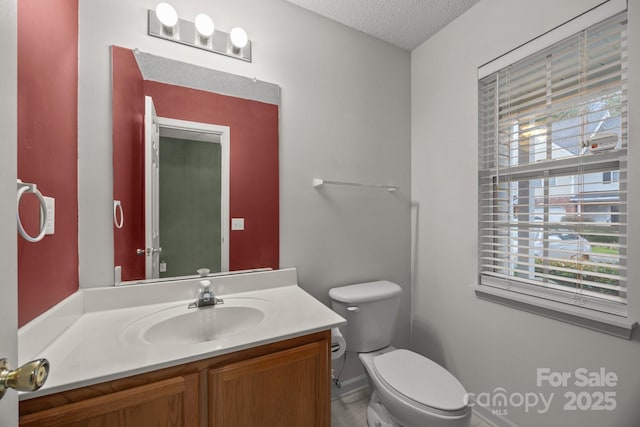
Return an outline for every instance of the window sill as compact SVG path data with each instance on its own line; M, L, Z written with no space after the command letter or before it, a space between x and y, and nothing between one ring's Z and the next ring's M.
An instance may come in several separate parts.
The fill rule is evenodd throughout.
M630 339L633 328L637 325L636 321L623 317L605 313L531 296L503 290L489 286L480 285L475 288L475 293L477 297L484 300L501 304L511 307L558 320L625 339Z

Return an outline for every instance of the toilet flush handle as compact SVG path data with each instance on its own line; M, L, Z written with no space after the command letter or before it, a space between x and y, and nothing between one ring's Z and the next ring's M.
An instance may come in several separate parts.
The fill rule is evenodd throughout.
M360 311L360 308L357 306L348 306L347 309L347 311L354 313L356 313Z

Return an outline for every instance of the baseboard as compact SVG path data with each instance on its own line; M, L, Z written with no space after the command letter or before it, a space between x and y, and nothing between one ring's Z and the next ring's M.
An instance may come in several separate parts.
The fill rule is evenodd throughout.
M483 406L477 405L471 398L473 406L472 409L474 415L493 427L519 427L515 423L503 416L498 414L497 411L491 409Z
M332 382L331 392L332 400L336 400L345 396L359 391L369 387L366 375L362 375L341 382L341 387L339 388Z

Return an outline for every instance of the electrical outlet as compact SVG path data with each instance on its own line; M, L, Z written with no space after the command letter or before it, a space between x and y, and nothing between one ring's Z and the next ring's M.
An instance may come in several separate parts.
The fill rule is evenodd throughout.
M47 222L45 226L45 235L53 235L55 231L55 199L51 197L44 196L47 212Z

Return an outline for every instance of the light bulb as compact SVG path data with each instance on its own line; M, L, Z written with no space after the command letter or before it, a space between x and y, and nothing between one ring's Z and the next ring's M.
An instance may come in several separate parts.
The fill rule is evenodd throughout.
M159 20L164 26L169 27L173 27L178 23L178 18L176 10L169 4L164 2L160 3L156 6L156 15Z
M195 18L195 26L198 33L202 36L207 38L211 36L214 32L215 27L213 21L208 15L200 13Z
M248 42L248 38L247 34L243 29L239 27L234 27L230 32L230 39L232 44L237 48L242 48L246 46Z

